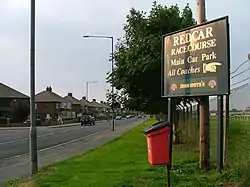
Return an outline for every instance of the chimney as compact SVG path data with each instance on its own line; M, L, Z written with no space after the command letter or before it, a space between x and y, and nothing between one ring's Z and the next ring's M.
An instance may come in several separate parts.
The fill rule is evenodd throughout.
M46 87L46 91L51 92L52 92L52 87L48 86L50 87Z
M83 96L82 99L86 100L86 96Z
M104 102L103 101L99 102L103 104Z
M73 94L72 93L68 93L68 96L73 97Z
M96 102L96 99L93 99L93 102Z

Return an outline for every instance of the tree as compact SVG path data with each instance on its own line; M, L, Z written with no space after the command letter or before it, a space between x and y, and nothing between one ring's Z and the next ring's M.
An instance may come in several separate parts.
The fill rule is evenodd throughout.
M112 93L108 88L106 95L107 100L107 104L112 108L113 107L115 109L121 108L122 102L121 96L118 91L117 91L112 94Z
M167 6L163 6L154 2L151 11L148 13L132 8L127 16L127 19L124 27L125 35L123 38L118 40L114 56L115 60L115 68L113 72L114 79L112 83L111 74L108 75L108 81L115 86L118 90L122 89L127 96L127 104L133 109L153 113L165 112L166 114L167 109L166 105L167 103L166 99L161 98L161 62L162 40L162 35L194 25L195 23L191 9L188 4L181 12L177 5L168 7Z
M29 106L28 102L25 101L15 100L11 102L11 121L14 122L22 122L26 120L29 114Z

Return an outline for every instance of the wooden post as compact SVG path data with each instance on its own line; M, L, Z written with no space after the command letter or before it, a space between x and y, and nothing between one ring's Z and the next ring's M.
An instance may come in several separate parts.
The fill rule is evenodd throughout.
M225 107L225 123L224 138L224 145L223 160L224 166L226 166L227 168L228 164L228 149L229 133L229 122L230 124L229 115L229 95L226 95L225 102L226 106Z
M201 98L200 105L200 151L200 169L210 169L210 137L209 112L209 96L204 96ZM206 15L205 0L197 0L197 24L200 24L206 21Z

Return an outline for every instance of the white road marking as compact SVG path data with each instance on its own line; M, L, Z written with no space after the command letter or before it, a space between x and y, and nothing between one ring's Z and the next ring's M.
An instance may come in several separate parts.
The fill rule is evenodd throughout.
M10 144L15 143L17 143L28 140L30 138L22 138L22 139L10 141L4 142L0 142L0 145ZM50 134L39 135L38 138L49 136L56 134L54 133L48 133Z
M91 134L90 134L86 136L74 139L67 142L66 142L59 144L49 147L38 150L38 152L42 152L48 150L57 148L65 145L79 141L87 138L90 137L97 135L103 132L110 131L110 129L107 129L105 130ZM23 154L22 154L14 156L7 158L3 158L3 160L10 160L12 159L21 157L29 154L30 153L25 153Z

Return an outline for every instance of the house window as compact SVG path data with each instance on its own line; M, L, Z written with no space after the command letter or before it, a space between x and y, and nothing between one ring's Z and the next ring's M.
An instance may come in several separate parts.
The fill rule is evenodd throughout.
M71 109L71 103L60 103L59 107L62 109Z
M37 109L37 104L35 104L35 109Z

